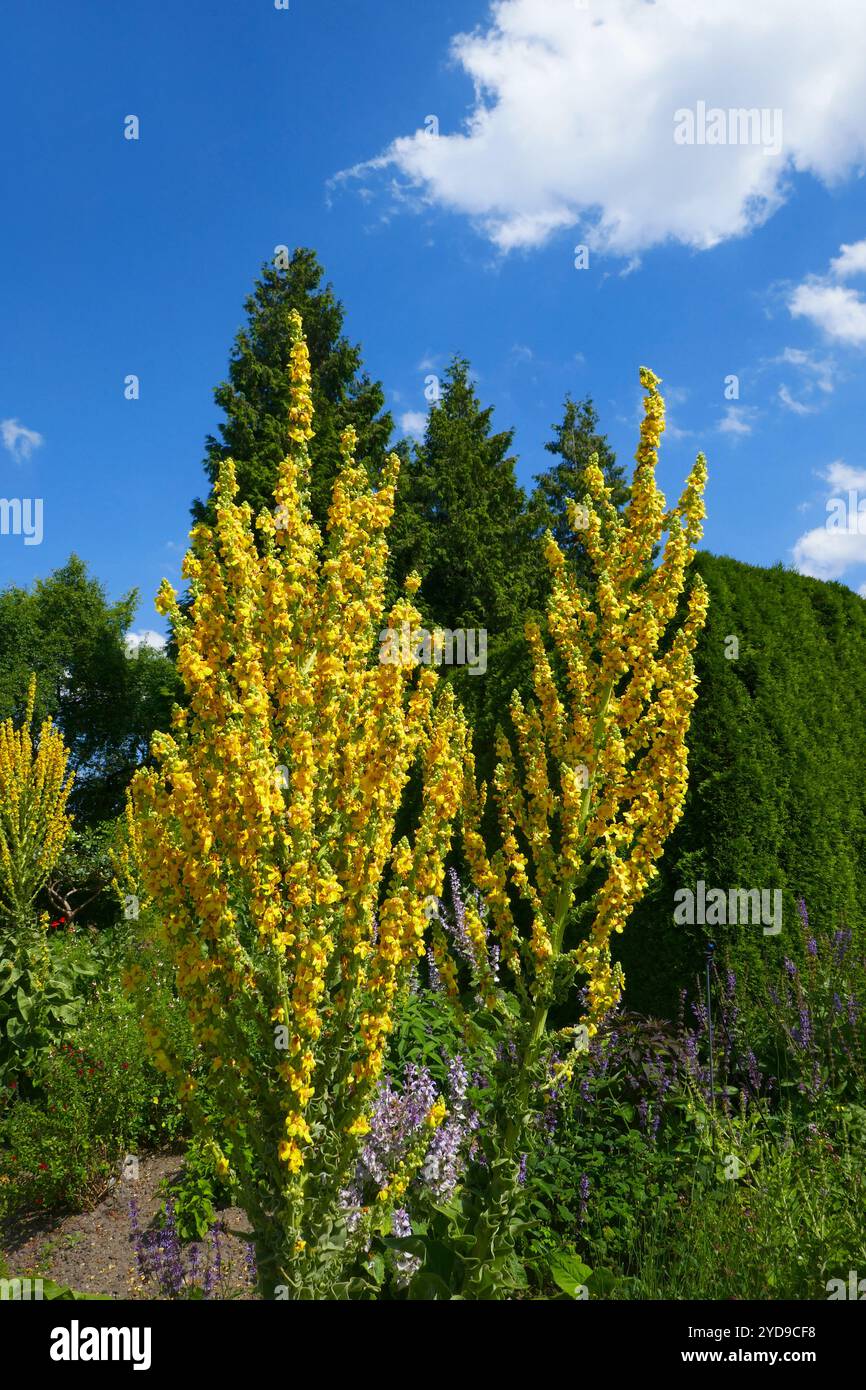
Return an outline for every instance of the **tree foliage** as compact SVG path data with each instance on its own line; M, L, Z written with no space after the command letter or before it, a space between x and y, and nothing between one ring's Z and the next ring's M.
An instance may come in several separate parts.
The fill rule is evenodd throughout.
M113 605L107 601L103 587L89 575L82 560L72 554L67 564L28 590L14 586L0 592L0 718L22 714L31 670L37 677L35 715L38 721L53 718L70 752L70 765L77 775L69 807L88 822L102 820L122 810L126 788L137 766L145 759L153 729L166 726L177 684L173 664L160 652L141 646L133 656L126 641L139 602L134 590Z
M341 466L340 440L345 428L354 428L358 441L358 460L373 477L388 446L394 424L385 410L382 385L371 380L363 368L360 348L350 343L343 331L345 311L329 283L322 287L323 270L313 250L296 248L285 269L266 262L245 307L247 321L236 335L227 379L214 390L215 400L225 414L218 437L208 436L204 465L212 490L209 498L193 503L194 520L213 522L213 492L222 462L231 457L235 467L239 500L250 502L254 515L271 504L279 468L289 449L291 391L290 368L292 313L301 313L310 352L316 433L311 443L310 506L317 525L325 522L333 485Z

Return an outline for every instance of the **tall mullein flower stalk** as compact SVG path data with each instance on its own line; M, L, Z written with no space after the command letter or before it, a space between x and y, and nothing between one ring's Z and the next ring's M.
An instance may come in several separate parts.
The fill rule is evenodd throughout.
M32 729L36 692L36 675L30 679L23 719L17 728L11 717L0 723L0 930L15 931L20 944L21 934L36 930L35 900L59 857L72 825L66 809L73 778L67 771L69 754L61 735L49 718L45 720L35 738Z
M506 1155L515 1152L533 1077L545 1046L548 1016L557 984L583 975L586 1006L579 1025L590 1038L622 995L622 968L611 960L610 944L651 881L665 842L681 816L687 783L687 733L697 685L691 654L707 612L707 588L697 576L684 600L687 573L702 527L706 462L699 454L678 504L669 511L655 480L658 444L664 428L664 405L656 376L643 368L644 411L629 504L620 516L596 461L585 470L586 497L570 504L570 523L581 533L595 576L587 591L581 588L551 534L545 540L552 580L547 645L537 625L527 626L536 700L525 707L516 692L512 699L513 739L500 736L493 788L500 831L499 849L489 855L480 831L487 788L476 794L471 766L466 782L464 843L474 882L485 896L502 963L522 1004L523 1044L515 1108L505 1134ZM566 1029L551 1044L564 1056L553 1079L569 1074L575 1063L574 1032ZM653 560L667 532L660 562Z
M234 464L224 463L216 489L216 524L195 527L184 568L192 599L186 614L165 582L157 605L173 622L188 705L175 713L171 733L153 738L154 768L136 776L132 827L144 888L153 901L203 1060L203 1080L177 1077L195 1124L213 1139L219 1170L235 1176L255 1231L260 1282L266 1295L279 1285L285 1298L327 1293L329 1269L339 1257L339 1193L354 1171L376 1099L390 1033L424 943L427 901L442 891L443 867L462 784L467 728L447 689L434 701L435 671L378 659L387 554L386 533L393 511L398 458L390 456L375 490L354 458L355 434L346 430L325 538L311 520L308 492L313 415L308 352L297 313L293 316L291 450L279 470L274 509L253 519L248 504L237 504ZM423 797L413 837L397 839L394 826L412 768L420 761ZM418 625L415 575L385 620L390 628ZM149 1040L158 1066L176 1070L166 1040L153 1031ZM383 1198L381 1218L390 1232L391 1211Z

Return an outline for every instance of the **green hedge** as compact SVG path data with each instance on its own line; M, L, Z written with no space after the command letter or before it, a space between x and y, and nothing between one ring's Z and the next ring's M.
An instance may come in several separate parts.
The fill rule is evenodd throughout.
M701 552L694 562L711 590L709 618L695 658L701 685L690 736L690 784L684 817L668 844L658 880L618 942L631 1007L672 1016L680 989L702 966L705 941L711 936L739 969L764 975L784 954L799 961L806 947L796 904L802 894L811 917L852 929L861 950L866 942L866 895L859 881L866 850L866 603L845 586L806 578L778 566L767 570ZM708 887L783 889L783 930L774 938L753 925L703 927L674 925L674 892L703 878ZM726 639L739 638L738 658L726 659Z

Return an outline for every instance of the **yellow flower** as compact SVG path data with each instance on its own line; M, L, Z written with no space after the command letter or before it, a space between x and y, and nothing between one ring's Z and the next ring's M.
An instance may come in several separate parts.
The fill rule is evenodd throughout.
M426 1122L430 1128L436 1128L440 1126L446 1116L447 1108L445 1100L440 1096L433 1104L428 1113Z

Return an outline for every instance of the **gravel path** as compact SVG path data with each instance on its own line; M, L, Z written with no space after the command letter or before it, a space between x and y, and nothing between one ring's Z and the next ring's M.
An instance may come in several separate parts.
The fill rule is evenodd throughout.
M3 1251L11 1275L47 1278L80 1292L103 1294L114 1299L159 1299L159 1289L143 1279L138 1270L130 1223L129 1204L133 1197L137 1203L140 1229L149 1229L164 1200L160 1187L164 1179L174 1179L180 1172L183 1160L177 1155L158 1154L140 1158L137 1181L118 1178L93 1210L60 1218L24 1218L15 1234L9 1232L3 1239ZM249 1231L248 1219L239 1208L228 1208L218 1213L228 1233L221 1239L223 1278L212 1296L252 1298L246 1266L244 1233ZM207 1254L204 1244L197 1243L203 1265Z

